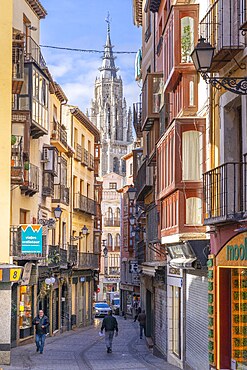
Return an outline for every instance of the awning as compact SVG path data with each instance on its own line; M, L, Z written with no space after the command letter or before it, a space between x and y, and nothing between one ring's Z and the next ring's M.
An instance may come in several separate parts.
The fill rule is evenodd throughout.
M170 266L182 269L196 269L196 264L193 265L193 263L198 259L195 257L193 258L175 258L169 261L169 264Z

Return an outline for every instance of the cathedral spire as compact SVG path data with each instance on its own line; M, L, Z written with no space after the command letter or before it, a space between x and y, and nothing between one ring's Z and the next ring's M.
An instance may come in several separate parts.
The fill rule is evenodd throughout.
M107 17L105 20L107 24L107 36L106 43L104 47L104 54L102 58L103 60L102 65L99 69L101 73L101 77L104 78L116 78L117 74L118 68L116 68L114 60L116 59L113 55L113 47L111 43L110 34L110 16L109 11Z

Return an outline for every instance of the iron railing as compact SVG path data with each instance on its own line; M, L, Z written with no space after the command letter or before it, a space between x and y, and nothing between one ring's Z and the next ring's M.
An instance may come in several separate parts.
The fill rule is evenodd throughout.
M54 187L54 197L52 200L52 202L58 203L62 203L66 205L69 205L69 188L68 188L64 185L59 184L55 184Z
M80 144L76 143L75 144L75 156L74 158L79 161L83 160L82 159L82 148Z
M82 156L81 160L82 164L88 165L89 158L89 154L87 150L84 148L82 150Z
M24 170L23 163L23 136L20 136L12 135L13 145L12 143L11 154L11 184L19 184L23 183L24 180L23 175Z
M43 182L42 191L42 195L46 197L53 197L54 195L54 175L51 173L49 173L43 172Z
M30 163L25 164L24 162L24 181L22 185L21 186L21 192L31 196L38 192L39 192L39 167Z
M66 130L62 127L62 125L57 122L54 122L53 125L53 130L51 135L51 139L59 141L66 147L68 146L67 139L67 134Z
M80 252L79 255L79 267L90 268L96 269L99 268L99 259L98 255L91 253L86 253Z
M86 213L93 215L95 215L96 209L96 204L94 200L87 197L79 193L75 193L74 196L74 209L79 210Z
M133 104L133 125L138 139L142 137L141 126L142 128L142 103L140 102Z
M220 50L225 49L239 49L243 47L240 42L239 23L239 5L237 1L233 0L224 1L222 0L216 0L210 8L200 23L200 35L215 48L215 54L217 54Z
M88 169L94 170L94 156L91 154L89 154L88 163Z
M143 200L144 195L149 191L150 191L153 185L153 183L152 168L148 167L147 164L147 160L145 160L142 164L137 173L135 181L136 193L136 198L138 201Z
M106 218L104 220L104 226L109 227L120 227L120 219L116 219Z
M61 248L57 245L49 245L48 256L48 265L51 267L56 267L63 266L67 267L67 262L68 252L66 249L62 248Z
M243 162L238 162L226 163L207 172L203 176L204 195L206 204L206 211L204 221L205 224L211 224L224 221L232 220L236 220L242 217L242 215L247 209L247 161Z
M245 0L239 0L239 6L240 22L240 29L243 31L247 31L247 1Z
M25 53L25 61L31 62L35 62L42 68L46 68L46 64L42 54L39 45L31 38L33 37L28 36L27 38L26 36Z
M12 50L12 78L15 80L23 80L24 82L24 54L23 45L19 46L21 45L15 44L17 45L13 45ZM13 43L16 42L14 39Z
M75 264L79 263L78 262L78 249L76 245L69 245L69 249L68 247L69 253L69 262Z

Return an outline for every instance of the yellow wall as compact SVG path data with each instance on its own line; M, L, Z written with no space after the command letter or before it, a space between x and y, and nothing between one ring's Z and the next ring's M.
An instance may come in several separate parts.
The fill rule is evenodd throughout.
M10 161L11 145L11 115L12 71L12 0L10 0L1 2L0 20L1 27L0 28L0 107L0 135L1 139L0 148L0 171L1 175L0 188L0 205L1 211L0 234L0 242L1 248L0 259L0 263L9 262L9 235L10 213L10 171L11 165Z

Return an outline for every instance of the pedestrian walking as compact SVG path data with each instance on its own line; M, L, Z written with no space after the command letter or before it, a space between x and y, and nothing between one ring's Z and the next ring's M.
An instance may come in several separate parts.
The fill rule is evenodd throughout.
M48 328L50 323L49 322L48 317L44 315L44 311L41 309L40 311L39 309L39 313L33 320L33 325L35 325L36 329L36 351L39 352L39 350L41 355L43 352L45 341L46 336L47 332L47 328Z
M108 311L108 315L105 317L104 317L101 328L101 332L103 335L103 331L105 328L105 342L107 349L107 353L111 353L112 351L112 344L114 335L114 331L116 332L115 335L117 338L118 334L118 324L116 318L112 316L112 310Z
M145 337L146 335L146 317L145 310L142 310L142 311L138 316L137 320L139 321L140 331L140 339L142 339L143 335L143 330L144 332Z
M142 311L140 306L136 309L136 313L134 318L134 322L136 322L137 318L138 318L138 316L141 312Z

